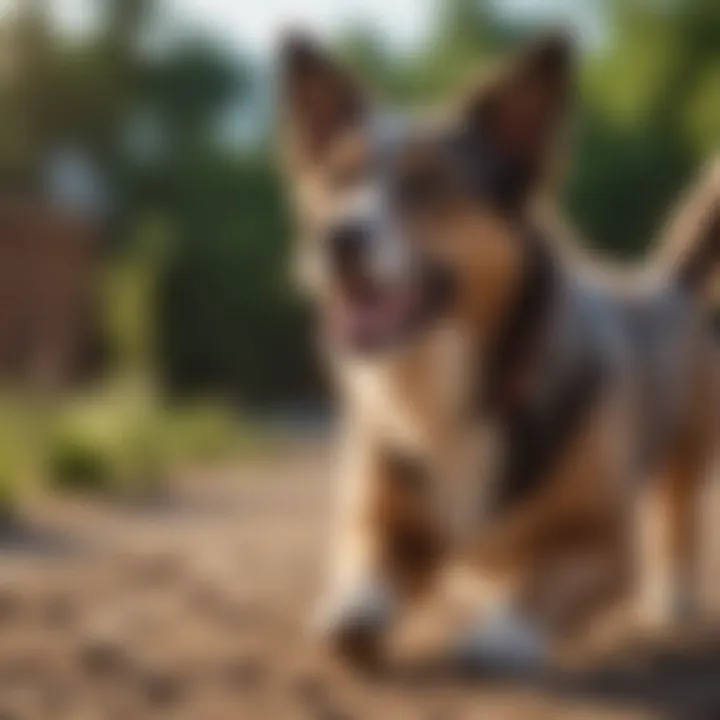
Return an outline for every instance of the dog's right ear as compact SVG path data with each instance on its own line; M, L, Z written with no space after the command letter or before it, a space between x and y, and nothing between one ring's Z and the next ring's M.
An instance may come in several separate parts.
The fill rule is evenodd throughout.
M484 147L489 148L501 168L515 199L522 199L529 189L546 175L553 162L566 126L574 95L576 61L572 38L565 33L554 32L535 39L502 66L491 80L482 84L468 98L465 105L465 117L472 136L483 140Z
M281 41L280 62L280 100L281 122L294 157L309 162L317 161L329 144L337 135L362 119L366 108L366 99L360 87L345 69L333 60L310 39L297 33L291 33Z

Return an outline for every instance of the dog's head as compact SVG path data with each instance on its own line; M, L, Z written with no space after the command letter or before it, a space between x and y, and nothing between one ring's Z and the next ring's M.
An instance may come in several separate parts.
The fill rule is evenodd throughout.
M306 38L294 36L285 40L281 61L281 103L286 162L301 237L297 257L299 277L316 298L334 341L352 351L369 353L405 342L441 317L454 314L490 322L517 272L519 250L516 235L532 198L549 173L571 93L572 55L567 38L555 34L538 40L524 48L492 77L476 86L458 107L441 118L421 119L383 111L349 73Z

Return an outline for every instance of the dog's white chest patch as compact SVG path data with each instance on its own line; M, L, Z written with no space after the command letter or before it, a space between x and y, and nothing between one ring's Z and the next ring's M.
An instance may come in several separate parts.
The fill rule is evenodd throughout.
M472 356L467 342L454 328L440 327L422 341L370 361L358 360L349 364L345 373L345 383L351 399L362 421L367 423L389 441L409 450L432 456L446 446L449 438L457 436L460 423L464 421L467 404L471 401L472 381Z
M354 364L347 376L348 388L359 419L385 442L426 459L429 463L436 479L436 506L452 533L460 537L476 526L482 515L484 489L491 486L489 479L493 472L500 448L494 426L473 421L472 404L474 400L477 354L472 352L469 342L451 326L438 329L423 343L378 361Z

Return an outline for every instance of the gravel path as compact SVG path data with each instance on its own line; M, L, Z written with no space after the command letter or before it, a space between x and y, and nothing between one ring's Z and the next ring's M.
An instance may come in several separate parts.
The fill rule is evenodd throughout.
M328 463L323 450L291 448L285 453L230 470L188 474L166 500L129 507L65 500L50 501L29 511L23 525L0 534L0 720L141 720L145 718L275 720L420 720L637 718L641 717L720 718L720 654L706 644L692 653L656 652L633 664L621 663L581 674L516 680L447 678L436 673L396 675L372 680L358 677L326 658L302 631L318 582L329 502Z

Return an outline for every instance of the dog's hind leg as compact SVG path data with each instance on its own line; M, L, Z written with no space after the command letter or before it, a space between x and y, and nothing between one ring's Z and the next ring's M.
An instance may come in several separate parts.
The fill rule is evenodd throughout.
M696 399L694 416L657 475L644 490L641 500L640 526L639 619L642 626L656 628L693 618L699 609L699 600L701 541L701 494L710 478L715 451L716 409L710 398L715 388L699 382L704 387L704 394Z
M700 472L699 465L685 461L676 460L644 491L641 503L640 532L639 607L639 620L642 626L658 629L695 614L697 603L698 567L699 543L697 522L698 516L698 500L696 491Z

